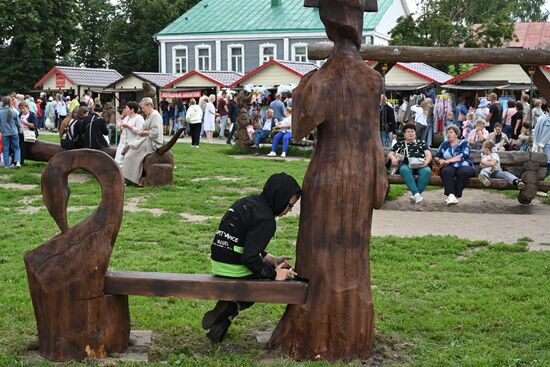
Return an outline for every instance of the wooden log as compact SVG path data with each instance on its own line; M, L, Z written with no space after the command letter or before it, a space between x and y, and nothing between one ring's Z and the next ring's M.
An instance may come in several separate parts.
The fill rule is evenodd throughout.
M297 281L278 282L267 280L254 280L230 279L204 274L187 274L115 271L111 270L106 273L104 293L122 295L132 295L166 297L237 301L276 303L289 304L300 304L305 303L308 291L308 283Z
M382 85L380 74L373 70L361 59L358 50L363 27L363 12L358 0L321 1L319 13L326 28L328 37L335 42L335 49L330 58L320 69L306 75L294 91L292 129L294 137L299 140L316 128L318 132L316 147L304 179L297 247L296 271L302 276L310 280L307 302L303 305L289 305L268 343L268 348L281 348L284 353L297 360L344 360L367 359L372 355L374 336L374 311L371 291L369 246L373 209L382 206L387 188L386 172L379 132L379 104Z
M128 343L130 325L127 296L106 296L103 291L105 275L122 218L123 204L123 179L120 170L112 158L98 150L81 149L57 153L51 158L42 175L42 188L45 205L61 230L60 234L26 254L24 258L37 325L39 340L39 354L52 361L81 360L88 357L103 357L111 353L124 351ZM92 173L101 184L102 196L97 211L70 229L67 220L67 205L70 194L67 177L76 168L82 168Z
M517 190L517 188L512 185L501 179L491 179L491 186L489 187L484 186L479 180L478 178L470 178L466 186L467 188L484 189L491 188L489 189L504 190ZM396 174L388 174L388 182L391 184L405 184L404 180L400 175ZM550 182L538 180L535 184L538 190L545 192L550 191ZM443 186L442 179L438 176L432 176L429 181L429 185L436 186Z
M550 50L544 49L524 49L502 48L462 48L440 47L396 46L384 46L362 45L360 52L361 57L365 60L370 60L382 62L422 62L430 64L436 63L442 64L486 63L491 64L513 64L546 65L550 64ZM326 60L331 54L333 47L331 43L324 42L315 44L308 46L308 58L311 60Z
M28 143L27 146L26 156L25 159L43 162L48 162L52 157L58 153L66 151L58 143L48 142L38 140L34 143ZM117 150L109 147L101 150L113 158L115 157Z
M537 185L533 184L527 184L525 188L518 193L517 200L522 204L530 204L535 197L536 197L537 191Z
M546 74L542 71L540 67L539 67L535 69L535 72L533 76L533 81L537 88L540 94L540 95L544 96L547 101L550 100L550 81L546 76ZM529 73L528 66L524 66L524 70L528 73Z

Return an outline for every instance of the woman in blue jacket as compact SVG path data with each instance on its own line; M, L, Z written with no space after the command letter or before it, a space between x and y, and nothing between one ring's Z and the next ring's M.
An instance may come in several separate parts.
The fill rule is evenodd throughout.
M14 152L14 157L13 162L16 168L21 168L21 162L20 164L21 157L19 145L19 134L20 124L18 111L12 107L12 102L11 97L5 96L2 100L3 107L0 110L0 131L2 135L2 150L4 161L4 168L10 168L9 160L10 150Z

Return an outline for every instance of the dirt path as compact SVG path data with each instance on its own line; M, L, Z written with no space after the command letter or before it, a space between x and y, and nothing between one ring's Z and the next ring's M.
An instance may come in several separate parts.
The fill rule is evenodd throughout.
M403 237L433 235L451 235L470 240L485 240L493 242L515 243L519 238L527 237L533 240L529 245L530 251L537 251L550 250L550 205L541 204L537 199L534 204L526 206L520 205L516 201L501 194L482 190L466 190L460 204L453 207L446 207L444 202L443 189L424 192L424 202L417 205L409 204L409 195L405 195L393 201L385 203L383 209L375 211L372 229L372 234L376 236L393 235Z
M400 237L411 237L431 235L449 235L470 240L484 240L492 242L516 243L518 239L527 237L533 240L529 245L529 251L550 251L550 205L546 205L537 200L534 204L526 206L518 204L516 200L497 193L484 190L466 190L460 204L453 207L447 207L444 202L443 189L424 192L424 202L417 205L409 204L409 195L407 194L393 201L386 202L381 210L375 210L373 219L372 232L373 236L385 236L392 235ZM300 200L289 215L294 216L300 215Z

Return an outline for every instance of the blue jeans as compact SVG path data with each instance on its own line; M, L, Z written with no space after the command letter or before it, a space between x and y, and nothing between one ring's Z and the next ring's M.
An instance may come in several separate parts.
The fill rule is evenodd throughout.
M253 141L255 145L259 145L260 142L264 140L269 136L270 132L271 131L258 129L254 131L254 134Z
M272 151L275 152L282 138L283 149L282 147L282 152L285 153L288 151L289 143L292 137L292 132L288 132L284 133L283 132L279 132L274 136L272 146Z
M225 129L227 124L228 116L226 115L224 116L220 116L220 121L219 125L220 127L220 131L219 135L221 139L222 138L225 136Z
M491 169L489 168L483 168L480 173L489 178L505 179L508 183L513 184L515 180L519 180L517 179L519 178L509 172L505 171L495 171L491 173Z
M430 167L423 167L418 169L414 169L410 168L408 164L402 164L399 169L399 173L403 178L408 188L412 193L413 195L419 193L421 194L425 189L429 182L432 173ZM418 179L415 183L414 175L418 175Z
M9 167L10 158L9 157L10 147L14 154L14 162L11 163L21 162L21 154L19 146L19 134L13 135L2 135L2 150L4 162L4 167Z
M391 132L387 132L381 131L380 133L382 145L385 148L391 148L392 139L391 136Z

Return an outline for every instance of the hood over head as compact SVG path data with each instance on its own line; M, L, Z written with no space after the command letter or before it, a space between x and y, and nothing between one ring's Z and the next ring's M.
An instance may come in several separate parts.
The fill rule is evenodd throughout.
M276 216L281 214L286 208L291 198L296 194L301 195L302 191L296 180L291 176L285 173L280 173L271 175L264 186L261 196L266 199L266 200Z

